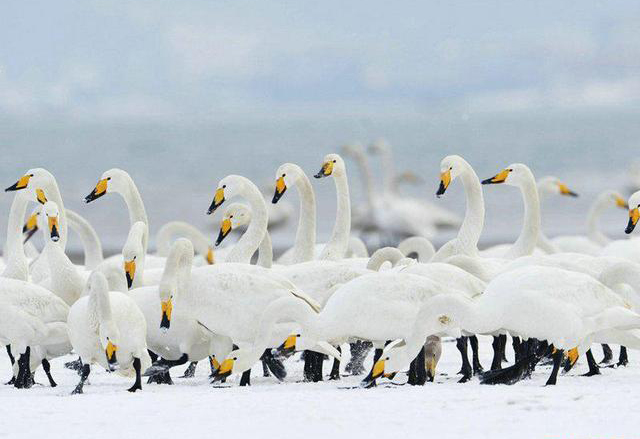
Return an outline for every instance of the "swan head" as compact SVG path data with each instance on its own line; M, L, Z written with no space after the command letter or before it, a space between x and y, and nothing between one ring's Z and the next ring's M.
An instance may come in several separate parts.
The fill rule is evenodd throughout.
M640 219L640 191L637 191L629 197L628 203L629 209L629 221L625 233L629 234L632 233Z
M513 186L520 187L533 182L535 185L535 181L531 170L526 165L518 163L510 165L491 178L486 179L482 181L482 185L495 184L503 184Z
M143 241L146 228L146 223L139 221L132 225L126 242L123 248L122 253L124 264L124 270L128 288L131 289L133 285L135 277L137 265L145 263L143 262L145 254L144 250Z
M44 205L42 209L46 218L47 228L51 241L55 242L59 241L60 237L59 232L59 211L58 206L55 202L51 201L47 201Z
M29 170L11 186L5 189L5 191L18 191L26 189L25 194L26 193L30 200L42 204L46 203L47 199L45 192L42 188L52 184L56 184L55 179L51 173L45 169L41 168L34 168Z
M159 294L161 305L161 319L160 328L165 331L169 329L171 323L173 304L173 293L175 290L175 284L171 282L166 282L162 281L159 286Z
M576 197L579 195L573 191L564 183L558 178L554 176L546 176L538 180L537 184L538 190L540 194L548 194L568 196L572 197Z
M42 209L39 205L31 214L28 218L23 227L24 243L30 240L32 236L36 233L40 226L39 221L41 217L41 213Z
M128 186L130 183L130 176L126 171L115 168L104 172L93 190L85 198L85 203L89 203L97 199L110 192L124 193L128 190Z
M629 209L629 204L622 196L618 191L608 190L603 192L598 196L607 203L611 203L614 206L623 209Z
M276 204L284 194L288 188L293 187L302 177L304 173L302 169L298 165L291 163L284 163L277 169L275 178L276 178L274 195L272 200L272 204Z
M391 152L391 148L390 144L383 138L379 138L370 144L367 151L373 155L378 155Z
M332 176L346 176L346 166L342 158L337 154L329 154L324 157L323 164L320 170L314 177L317 178L322 178Z
M442 159L440 166L440 184L436 194L439 197L445 193L452 181L464 173L469 166L467 162L461 157L457 155L450 155Z
M218 237L215 243L216 246L220 245L222 241L226 238L232 230L247 224L251 221L251 209L247 206L241 203L231 203L226 210L223 216Z
M251 349L245 349L241 348L231 352L220 364L213 377L212 382L218 382L231 375L243 373L248 370L259 361L264 352ZM280 381L286 376L286 371L283 369L276 376Z
M208 216L213 213L223 204L226 199L229 199L241 194L245 188L245 179L237 175L229 175L224 178L218 183L213 200L207 212Z

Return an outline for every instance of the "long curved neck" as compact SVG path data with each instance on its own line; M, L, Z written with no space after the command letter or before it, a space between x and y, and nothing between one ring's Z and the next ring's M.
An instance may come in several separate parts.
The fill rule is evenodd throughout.
M293 263L300 263L313 260L315 256L316 232L316 205L315 194L308 178L304 172L300 169L300 174L296 186L298 192L300 205L299 214L299 220L294 245Z
M103 260L103 254L101 242L95 230L87 220L80 215L70 209L66 209L65 211L70 228L78 234L81 240L84 252L84 261L85 269L92 270L96 268Z
M127 175L126 177L127 183L127 189L120 194L122 196L127 206L131 225L139 221L144 222L148 227L149 223L143 201L136 185L131 177ZM148 229L147 230L147 236L145 236L143 243L143 247L146 254L148 247Z
M523 183L520 187L524 203L524 220L520 235L514 244L507 253L505 258L512 259L532 254L538 242L541 225L540 210L540 204L537 186L532 174Z
M130 230L126 245L124 246L131 245L131 243L140 242L143 246L148 236L148 227L146 223L136 222ZM132 288L138 288L144 286L144 275L145 267L146 253L144 250L136 260L136 269L132 285Z
M336 188L337 206L336 222L330 239L325 246L319 259L324 260L338 260L343 259L347 251L350 233L351 221L350 199L348 183L346 174L333 175Z
M112 322L112 313L109 295L109 292L100 290L101 291L92 291L89 298L89 310L97 319L100 325L108 324Z
M557 247L546 235L542 230L540 230L538 238L537 246L547 254L553 254L561 252Z
M261 243L267 231L268 218L265 204L263 196L255 185L246 178L244 189L241 194L250 205L252 213L252 219L247 229L240 239L227 255L225 262L250 263L251 258Z
M271 268L273 263L273 252L272 243L269 232L267 231L264 236L262 240L258 249L258 256L257 265L266 268Z
M589 209L587 219L587 236L594 242L603 246L607 244L611 241L600 229L599 222L601 216L611 203L609 196L599 196Z
M160 283L161 287L166 286L179 295L185 294L186 286L191 276L191 273L194 255L192 250L194 249L188 245L175 244L172 248L168 256Z
M79 298L84 282L76 267L66 255L59 244L50 241L48 238L43 252L46 256L46 260L48 264L51 282L50 289L65 301L70 306Z
M369 212L373 212L375 204L375 196L374 189L373 176L369 162L365 154L361 153L357 153L354 157L359 166L362 184L366 199L367 208Z
M397 247L406 257L413 253L416 253L418 262L423 263L429 262L433 257L435 253L435 249L432 243L427 238L415 236L417 237L411 237L404 240Z
M19 194L16 194L13 201L10 209L7 230L5 262L6 266L1 276L4 277L27 281L29 276L28 262L25 255L22 239L22 230L27 207L29 200Z
M457 236L458 241L464 254L475 255L478 251L478 243L484 226L485 208L482 189L481 185L476 173L470 165L466 164L466 166L460 177L463 185L466 198L466 211L464 219Z
M173 221L165 224L159 229L156 235L156 241L157 255L166 257L169 254L173 240L179 237L183 237L189 239L192 243L197 253L206 257L209 247L209 243L205 235L195 227L188 223L180 221Z
M370 258L367 264L366 268L374 271L378 271L382 265L386 262L390 262L394 267L400 260L404 259L405 255L398 249L393 247L387 247L376 250Z

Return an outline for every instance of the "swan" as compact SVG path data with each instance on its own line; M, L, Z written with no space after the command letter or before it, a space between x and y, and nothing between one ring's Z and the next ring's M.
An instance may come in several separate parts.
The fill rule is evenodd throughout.
M219 245L233 230L251 223L252 214L249 207L241 203L231 203L226 209L223 216L218 237L215 245ZM265 231L263 238L258 248L258 256L257 265L266 268L272 268L273 254L272 243L269 232Z
M120 169L114 168L103 173L100 179L93 190L86 196L84 200L87 204L103 196L108 193L118 193L124 200L128 210L131 227L137 222L143 222L146 227L146 231L143 237L143 249L146 255L148 248L148 244L149 224L148 219L142 198L131 176L125 171ZM165 258L160 256L148 255L145 261L147 268L161 268L164 266ZM122 264L122 260L120 256L116 255L106 259L116 265Z
M484 294L475 300L459 295L440 295L422 304L409 335L402 337L404 343L390 345L373 367L367 383L384 374L389 374L402 369L421 348L427 335L438 334L458 327L481 335L503 330L522 337L546 340L558 350L554 356L554 367L547 384L555 384L563 350L571 349L577 346L588 347L592 341L606 337L616 338L616 334L640 327L640 315L626 309L628 305L602 284L590 276L557 268L533 266L510 271L495 278L488 286Z
M195 227L186 222L180 221L172 221L163 225L158 231L155 239L158 256L167 257L170 251L173 240L178 237L184 237L188 239L193 243L198 255L194 260L195 265L213 264L217 258L220 258L223 253L219 251L214 252L213 246L203 233Z
M586 253L594 256L599 255L605 245L611 242L611 239L606 236L600 231L599 224L600 217L604 211L611 207L617 207L627 210L629 207L627 203L617 191L604 191L595 199L590 208L587 217L587 232L586 236L560 236L550 239L554 246L564 252Z
M443 208L416 198L399 195L397 190L399 178L396 173L394 163L393 153L390 144L383 140L378 140L370 145L368 149L371 154L380 156L382 163L384 197L387 205L390 197L392 203L397 201L400 205L398 208L399 212L412 212L416 215L415 219L423 224L428 223L430 228L437 227L459 227L461 222L459 217L455 214Z
M636 262L640 262L640 241L634 237L629 238L631 239L621 240L615 240L605 245L600 254L603 256L615 256L624 258ZM631 195L628 200L629 212L629 217L628 224L625 230L625 234L631 234L635 228L640 217L640 190Z
M168 384L172 384L168 368L189 362L197 362L213 355L219 358L224 358L232 349L232 341L225 337L217 336L209 331L195 320L183 314L182 310L178 308L171 315L171 327L169 331L161 329L162 309L160 295L170 296L175 292L181 294L180 288L185 286L179 282L179 278L189 276L193 263L193 246L190 241L184 238L179 238L173 244L167 256L167 262L159 285L141 287L132 289L129 295L135 302L144 316L146 324L146 339L148 349L161 358L152 368L147 370L144 375L154 375L153 382Z
M302 302L290 297L283 297L269 303L259 317L259 337L250 348L232 352L225 360L228 369L233 373L238 373L256 362L264 350L270 346L270 341L278 323L284 321L294 321L300 326L300 330L287 340L282 349L291 349L295 347L300 335L309 344L327 342L332 345L337 345L352 339L358 339L384 343L387 340L404 337L410 330L420 304L437 294L443 293L445 289L442 285L420 276L405 274L383 272L367 274L343 285L334 293L320 313L316 313Z
M70 308L67 321L69 336L75 352L79 354L82 361L82 368L80 374L80 380L72 394L83 394L83 387L90 373L91 364L97 363L108 370L114 370L116 363L122 374L130 374L132 367L135 373L135 383L127 390L131 393L141 389L141 371L152 364L146 347L146 323L143 315L132 298L121 292L108 291L107 280L102 273L96 271L91 274L87 286L89 293L81 298Z
M440 185L436 193L438 197L444 195L452 181L459 177L462 182L466 198L466 213L456 237L444 244L436 253L432 259L433 262L441 262L452 256L465 255L474 258L479 258L478 243L484 224L485 206L479 178L468 162L458 155L451 155L444 158L441 163Z

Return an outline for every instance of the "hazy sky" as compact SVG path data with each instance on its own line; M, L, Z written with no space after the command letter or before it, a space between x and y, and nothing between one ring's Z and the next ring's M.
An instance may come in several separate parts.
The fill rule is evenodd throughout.
M637 0L521 1L281 1L247 0L221 1L124 1L90 0L30 1L8 0L0 8L0 113L27 117L55 115L83 120L130 119L207 120L236 115L271 115L410 114L445 109L468 112L588 108L631 108L640 106L640 4Z

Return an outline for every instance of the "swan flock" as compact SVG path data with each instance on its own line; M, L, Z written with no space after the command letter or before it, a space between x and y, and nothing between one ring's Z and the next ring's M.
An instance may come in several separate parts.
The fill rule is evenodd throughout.
M32 388L40 366L51 386L57 386L53 363L77 371L78 383L69 393L83 394L96 367L130 380L129 392L141 391L144 385L174 385L171 369L183 365L185 378L193 377L201 361L210 371L210 382L219 387L236 374L242 387L251 384L252 369L260 363L263 376L286 382L289 359L300 351L305 381L339 380L343 375L360 375L363 389L393 380L397 384L421 385L438 379L437 364L450 336L461 356L460 383L476 379L483 384L513 384L531 376L536 367L550 366L547 385L555 385L561 370L568 373L578 360L586 361L589 376L599 375L601 367L625 367L629 361L628 349L640 349L640 241L636 238L613 240L599 228L600 217L607 209L620 209L620 229L631 235L640 221L640 191L626 199L613 189L601 192L585 216L585 234L547 238L541 223L541 199L552 196L573 197L578 195L557 177L536 178L527 164L513 163L480 179L468 161L454 154L443 158L433 182L437 197L446 197L452 184L463 186L467 209L461 218L431 200L403 195L400 185L421 183L414 173L396 173L390 145L380 141L367 148L352 144L322 158L311 174L291 162L276 168L268 195L245 176L231 174L217 181L210 200L203 200L203 214L222 216L217 231L208 235L187 222L173 221L159 228L152 251L149 219L132 174L118 168L105 171L83 201L99 205L101 197L119 194L129 212L129 233L119 255L104 256L100 236L81 213L66 209L54 175L39 167L19 174L4 196L13 196L0 270L0 342L5 346L13 370L6 370L9 385L22 389ZM479 249L485 218L484 191L500 185L516 186L524 204L522 226L516 241ZM314 185L334 186L337 206L332 232L325 241L317 236L317 206ZM270 231L290 224L295 214L290 193L296 192L299 206L295 237L288 248L274 252ZM352 205L346 159L357 167L363 203ZM81 238L84 261L71 261L66 246L70 230ZM481 365L478 336L491 337L492 363ZM430 241L445 228L458 230L453 238L436 249ZM380 159L383 181L378 190L370 165L370 159ZM242 227L241 237L231 246L226 238ZM30 239L41 233L45 244L38 250ZM621 346L615 360L610 344ZM328 358L331 371L322 369Z

